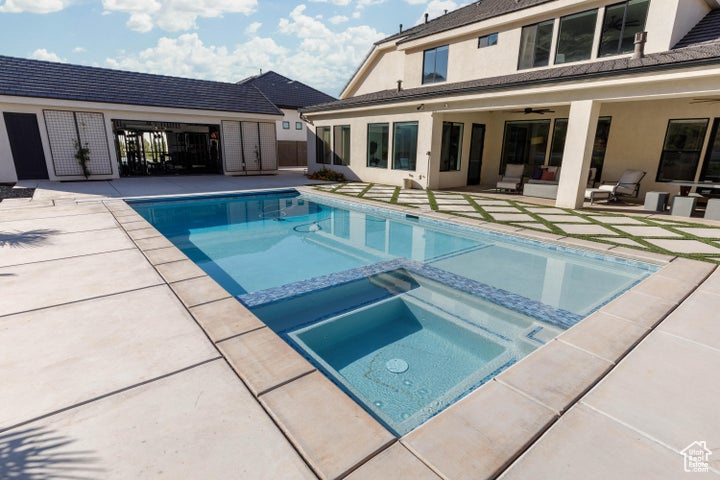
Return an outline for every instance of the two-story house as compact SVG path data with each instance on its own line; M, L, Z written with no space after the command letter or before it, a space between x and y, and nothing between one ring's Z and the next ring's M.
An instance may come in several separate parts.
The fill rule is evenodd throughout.
M310 169L333 168L356 180L401 185L409 178L419 188L447 188L479 184L493 187L508 163L524 163L528 177L542 165L562 166L556 197L557 206L580 207L590 172L596 172L592 181L617 180L626 168L647 171L640 194L652 190L678 192L672 181L720 181L720 0L480 0L377 42L344 89L339 100L303 110L313 122L317 141L309 155Z

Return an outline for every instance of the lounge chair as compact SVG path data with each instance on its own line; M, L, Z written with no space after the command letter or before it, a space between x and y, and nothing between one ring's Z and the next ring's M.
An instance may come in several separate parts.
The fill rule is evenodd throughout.
M609 192L609 200L614 201L618 200L619 197L637 198L640 190L640 182L646 174L646 172L637 170L626 170L621 176L619 180L615 183L608 183L601 185L596 189L587 189L586 194L586 198L590 197L587 191L595 191L597 190Z
M496 191L505 190L519 192L522 184L524 168L524 164L506 164L505 175L502 175L496 185Z

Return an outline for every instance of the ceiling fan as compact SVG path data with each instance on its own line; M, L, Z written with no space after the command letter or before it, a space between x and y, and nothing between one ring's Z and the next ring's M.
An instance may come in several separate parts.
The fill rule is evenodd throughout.
M535 114L540 114L542 115L548 113L555 113L554 110L547 108L539 108L535 109L530 107L528 107L521 110L516 110L512 112L514 113Z
M690 103L691 104L709 103L713 103L720 102L720 97L706 97L702 98L693 98Z

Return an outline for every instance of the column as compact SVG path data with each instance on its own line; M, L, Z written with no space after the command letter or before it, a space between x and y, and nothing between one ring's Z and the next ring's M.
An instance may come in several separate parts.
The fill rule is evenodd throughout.
M571 103L568 123L568 127L563 156L563 160L556 202L556 207L573 208L579 208L583 206L585 188L586 188L600 108L600 103L593 100L582 100Z

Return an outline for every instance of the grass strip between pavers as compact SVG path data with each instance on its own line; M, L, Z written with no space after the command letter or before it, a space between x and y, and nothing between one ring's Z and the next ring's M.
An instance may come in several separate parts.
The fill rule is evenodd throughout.
M373 183L369 183L364 189L357 194L358 199L359 198L363 198L366 193L370 190L372 189L375 184Z
M463 213L472 213L440 210L433 190L426 189L430 209L455 216L545 232L550 232L564 237L573 238L667 255L675 256L717 264L720 264L720 253L689 253L677 252L659 247L647 241L645 237L630 234L610 224L602 222L593 217L619 218L624 217L641 221L642 225L626 225L630 226L650 226L660 228L672 234L668 236L653 236L652 239L683 240L694 240L720 249L720 240L698 236L677 229L680 228L715 228L694 223L672 220L657 221L639 216L599 212L585 212L577 210L555 207L570 215L583 219L586 222L563 222L563 224L593 224L602 226L617 234L617 236L567 233L554 223L543 218L539 214L527 209L538 207L538 205L511 199L502 199L508 205L517 209L519 213L526 214L549 230L525 225L519 225L514 221L505 221L495 220L491 212L486 211L476 200L497 201L497 197L485 197L481 195L472 195L459 193L474 210L482 215L483 220ZM366 198L366 200L374 200L381 203L397 204L417 208L417 205L404 204L397 201L400 191L400 187L396 187L390 200ZM359 194L335 192L346 184L342 184L329 191L340 195L359 198L375 184L371 184ZM636 242L639 246L612 241L617 238L623 238Z

